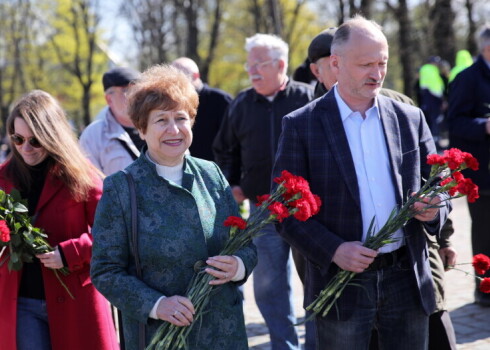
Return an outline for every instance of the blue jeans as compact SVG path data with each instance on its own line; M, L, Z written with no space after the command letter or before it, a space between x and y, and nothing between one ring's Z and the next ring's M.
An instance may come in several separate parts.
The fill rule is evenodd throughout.
M296 321L294 314L291 281L291 276L292 258L290 254L290 247L276 231L274 226L271 224L263 228L262 235L254 239L258 254L258 262L253 272L254 292L255 300L260 311L269 329L272 350L299 350L299 339L294 325ZM251 213L256 210L255 204L251 203Z
M45 300L19 297L17 305L17 350L51 350L51 343L50 339L48 318Z
M415 277L408 262L408 257L400 261L394 266L375 271L367 271L358 275L354 283L358 283L360 290L352 316L344 322L334 318L328 319L320 317L316 318L318 350L332 349L339 350L368 350L372 328L377 329L379 340L379 349L415 350L423 350L428 348L428 317L425 313L419 298ZM335 307L330 312L335 312Z

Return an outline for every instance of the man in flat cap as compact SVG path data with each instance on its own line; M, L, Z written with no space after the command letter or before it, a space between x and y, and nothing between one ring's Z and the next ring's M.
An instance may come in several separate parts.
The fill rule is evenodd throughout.
M86 153L91 162L106 175L110 175L118 171L123 169L139 156L140 150L144 143L131 121L127 112L127 105L126 92L129 84L138 78L140 73L130 68L122 67L117 67L106 72L103 77L102 81L105 93L105 98L109 108L102 119L98 119L86 127L80 138L80 144Z
M310 62L310 70L317 79L318 81L315 87L315 98L322 96L336 83L336 79L330 68L330 57L331 53L330 50L332 41L337 28L332 27L325 30L320 33L313 39L308 48L308 58Z

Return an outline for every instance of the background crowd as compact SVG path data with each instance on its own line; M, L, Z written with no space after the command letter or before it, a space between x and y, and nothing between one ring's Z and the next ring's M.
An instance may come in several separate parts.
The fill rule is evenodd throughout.
M248 349L243 317L241 286L253 272L254 298L269 330L272 349L300 349L292 300L291 274L296 270L304 285L305 305L309 304L339 268L364 274L363 289L347 291L339 302L338 313L307 322L305 349L399 348L420 349L429 347L455 349L454 329L444 304L444 269L455 264L457 253L448 240L453 231L447 215L451 205L429 209L398 234L399 240L378 253L361 247L371 217L376 216L380 226L394 207L427 176L426 156L454 146L473 154L481 164L478 172L465 174L480 187L480 198L469 206L472 222L472 252L490 255L489 223L490 193L490 26L483 27L477 37L479 56L473 57L465 50L458 51L454 68L438 56L430 56L418 71L416 102L396 91L382 88L388 65L388 40L377 24L359 16L316 34L304 54L308 59L293 75L297 80L288 76L289 46L280 36L258 33L245 39L245 67L251 85L234 96L203 82L197 63L185 56L141 72L127 67L115 67L105 72L101 80L107 106L77 139L60 104L49 93L38 90L28 92L14 103L7 121L8 145L0 171L2 190L20 189L36 225L44 229L56 251L39 256L19 273L7 272L5 263L0 268L1 301L8 312L0 315L2 349L33 349L33 342L44 349L89 348L99 349L142 348L162 321L188 327L194 320L195 308L185 296L185 289L201 262L221 287L207 306L210 310L188 339L195 349ZM218 256L226 240L227 230L219 224L248 202L253 213L258 196L270 192L271 178L286 169L305 177L326 204L317 217L304 224L287 220L280 226L269 225L255 241L232 256ZM65 281L75 295L74 301L64 294L48 269L66 267L72 272ZM388 296L376 295L379 301L388 300L386 308L360 292L375 293L380 284ZM490 306L490 298L475 287L475 302L484 307ZM119 321L120 345L113 324ZM108 300L120 313L111 313ZM137 195L131 196L131 183Z

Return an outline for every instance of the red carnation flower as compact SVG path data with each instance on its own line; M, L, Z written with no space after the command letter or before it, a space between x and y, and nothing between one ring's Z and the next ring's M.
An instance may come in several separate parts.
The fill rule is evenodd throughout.
M446 178L445 180L441 181L440 186L444 186L454 181L454 179L450 177Z
M464 162L468 168L469 168L475 171L478 170L479 166L479 164L478 160L469 153L465 152L463 152Z
M284 204L281 203L276 201L271 204L268 208L272 215L276 215L277 220L281 223L283 219L288 217L289 216L289 212L287 208Z
M291 207L297 208L298 210L294 213L294 217L300 221L305 221L312 216L312 212L311 203L305 198L301 198L290 203Z
M224 222L224 226L230 227L228 226L237 227L240 229L243 230L245 229L247 224L245 220L244 220L240 217L233 216L229 216Z
M486 293L490 293L490 278L486 277L488 278L483 278L483 279L480 284L479 288L481 292Z
M487 256L483 254L478 254L473 257L473 261L472 264L475 270L475 271L478 275L482 275L486 273L486 271L490 269L490 258Z
M432 154L427 156L427 163L430 165L444 165L445 163L446 162L444 157L440 155L436 154Z
M452 177L453 175L453 177L456 181L456 182L460 183L459 182L464 180L464 177L462 173L460 172L453 172Z
M297 193L309 192L310 190L308 182L301 176L296 176L292 174L286 170L283 170L280 177L276 177L273 181L279 184L283 183L283 185L286 190L285 194L283 195L284 199L288 200L292 198Z
M445 158L449 168L452 170L454 170L458 169L465 160L465 159L464 155L462 151L456 148L451 148L451 149L444 151L444 158Z
M258 196L256 197L257 199L257 203L255 204L258 208L260 206L265 202L271 197L269 194L265 194L265 195Z
M474 184L472 180L468 178L464 178L463 180L459 181L457 186L456 187L457 192L461 194L466 195L467 197L468 202L471 203L475 202L479 197L478 190L478 186Z
M0 220L0 240L4 242L9 242L10 240L10 230L5 220Z
M316 215L320 210L321 205L322 203L321 198L317 195L313 194L314 199L316 203L317 209L316 211L312 213L312 215Z

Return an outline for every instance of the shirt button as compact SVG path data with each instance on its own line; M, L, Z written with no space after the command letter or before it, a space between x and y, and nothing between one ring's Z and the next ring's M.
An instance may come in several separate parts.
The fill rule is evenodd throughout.
M65 300L65 298L60 296L58 297L57 298L57 302L59 303L63 303Z

